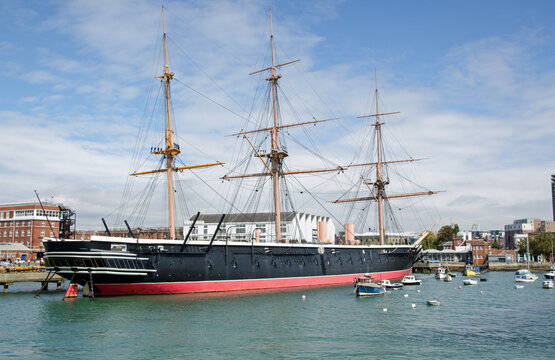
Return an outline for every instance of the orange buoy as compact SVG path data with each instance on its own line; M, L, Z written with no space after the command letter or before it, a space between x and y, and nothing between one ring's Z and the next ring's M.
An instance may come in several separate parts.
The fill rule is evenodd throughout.
M68 287L68 288L64 296L64 298L76 298L78 295L78 285L75 283L71 283Z

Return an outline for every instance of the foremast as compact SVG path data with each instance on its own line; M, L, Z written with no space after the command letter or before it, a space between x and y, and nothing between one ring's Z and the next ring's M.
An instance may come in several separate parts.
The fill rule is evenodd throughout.
M167 124L165 131L165 148L151 152L151 154L162 155L165 159L166 168L162 169L140 172L135 172L129 175L133 176L165 172L167 177L168 208L170 237L173 241L176 238L175 227L174 196L173 177L173 171L181 171L188 169L212 166L225 164L221 162L206 164L177 167L174 166L174 160L181 152L177 145L173 141L172 121L171 117L170 98L170 81L175 74L169 70L168 55L167 47L164 11L164 7L162 6L163 39L164 45L165 62L163 75L155 77L160 79L164 82L165 92L165 105Z
M358 198L344 199L333 201L333 203L338 203L362 201L376 201L378 209L378 221L380 245L385 245L385 233L383 209L383 203L386 199L436 194L439 191L432 191L390 195L386 195L385 188L389 183L389 181L384 181L382 170L382 166L389 163L411 162L421 159L410 159L390 161L383 161L383 148L381 136L381 126L386 123L380 122L380 116L398 114L399 112L380 113L378 97L379 96L376 71L375 76L376 86L375 90L376 112L375 114L359 116L356 118L369 118L373 117L377 120L371 126L375 126L376 132L377 162L373 163L367 163L366 165L376 165L376 181L370 182L365 179L361 176L362 181L371 193L372 197L362 197ZM359 166L365 164L358 164L350 166Z

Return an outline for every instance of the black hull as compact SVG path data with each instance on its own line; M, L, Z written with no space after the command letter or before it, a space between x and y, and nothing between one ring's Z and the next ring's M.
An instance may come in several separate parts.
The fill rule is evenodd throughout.
M382 278L399 278L411 272L412 266L418 256L419 248L407 246L394 247L360 246L249 244L188 244L184 246L174 244L146 243L142 241L140 245L127 242L94 241L44 241L47 270L55 272L82 285L92 281L96 295L135 293L164 293L210 291L225 291L234 289L303 286L309 284L331 284L352 282L350 275L358 275L366 273L385 274ZM106 286L119 283L120 287L137 284L128 291ZM145 289L146 284L170 285Z

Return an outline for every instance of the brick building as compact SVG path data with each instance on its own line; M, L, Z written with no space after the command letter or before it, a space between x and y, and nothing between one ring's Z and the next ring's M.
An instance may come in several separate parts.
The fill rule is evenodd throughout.
M39 203L12 203L10 204L0 204L0 243L18 243L30 248L33 253L31 258L35 259L38 252L43 252L42 241L43 237L57 237L59 232L60 210L60 206L50 203L43 203L44 212ZM49 219L52 229L48 223Z
M482 267L487 264L489 251L489 242L485 240L481 239L476 239L472 240L467 241L471 247L472 251L472 256L473 264L476 266Z

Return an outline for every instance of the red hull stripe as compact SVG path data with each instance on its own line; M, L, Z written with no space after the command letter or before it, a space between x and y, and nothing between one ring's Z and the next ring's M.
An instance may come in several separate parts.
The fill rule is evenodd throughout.
M355 278L366 274L355 274L318 276L283 278L254 279L238 280L206 281L179 282L151 283L126 283L108 284L94 283L95 295L124 295L147 294L167 294L190 293L217 292L251 290L287 288L350 284ZM369 273L375 280L392 279L398 279L404 276L412 273L412 268L409 269L396 271L375 273Z

